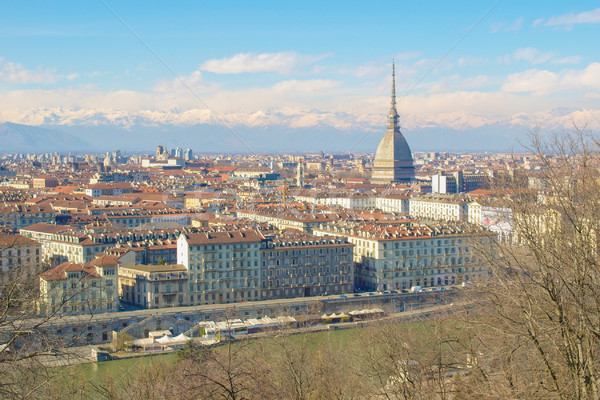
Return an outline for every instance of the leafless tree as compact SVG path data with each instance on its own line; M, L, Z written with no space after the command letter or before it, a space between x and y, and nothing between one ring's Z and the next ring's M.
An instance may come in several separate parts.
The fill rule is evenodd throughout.
M453 324L454 319L441 314L430 320L411 322L410 325L394 322L388 322L366 327L361 329L360 342L368 344L362 347L355 346L356 352L357 375L368 385L371 398L397 399L453 399L455 391L452 378L465 370L466 347L462 341L469 336L464 335L460 325Z
M529 149L540 167L535 178L538 183L535 188L515 190L504 198L503 206L511 210L516 243L500 243L480 249L493 273L493 284L482 288L479 306L487 315L477 321L480 325L479 367L466 384L474 398L521 398L598 399L600 327L600 261L598 251L600 232L600 143L597 137L588 132L576 130L544 137L538 131L532 134Z
M34 265L20 265L12 264L10 273L1 277L0 284L0 398L48 398L43 393L49 382L61 372L56 368L47 368L71 363L80 356L67 348L80 343L92 316L82 317L77 325L71 320L69 335L57 333L55 326L60 323L63 317L56 312L51 312L43 315L39 315L40 286L38 277L30 271L39 271L41 267ZM68 303L71 297L64 297L57 304L57 309Z

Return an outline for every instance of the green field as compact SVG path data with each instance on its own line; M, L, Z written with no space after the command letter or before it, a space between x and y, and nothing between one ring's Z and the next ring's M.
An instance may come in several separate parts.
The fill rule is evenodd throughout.
M136 357L95 363L83 364L73 367L78 373L88 380L96 380L103 381L108 375L115 377L135 376L138 369L142 366L151 366L157 364L162 364L173 365L177 362L177 357L176 353L168 353L142 357Z
M72 367L73 373L83 376L86 380L95 381L104 381L108 376L114 378L124 378L128 376L132 377L136 375L136 372L140 367L156 365L165 366L174 365L177 361L177 353L169 353L142 357L136 357L95 363L83 364ZM302 340L307 340L310 348L316 348L327 341L344 347L350 341L357 336L359 331L356 329L345 329L321 332L307 333L300 335L292 335L287 340L295 341ZM260 340L270 340L268 337Z

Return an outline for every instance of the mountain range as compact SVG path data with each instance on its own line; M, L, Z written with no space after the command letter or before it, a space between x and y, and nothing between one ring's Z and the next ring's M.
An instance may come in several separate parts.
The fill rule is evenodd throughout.
M300 128L281 127L239 127L229 128L221 125L203 124L184 126L165 125L124 127L112 125L88 126L83 125L59 126L33 126L6 122L0 124L0 153L90 152L95 153L120 149L129 152L153 152L156 146L190 148L196 153L302 153L323 151L333 153L373 153L386 130L382 127L379 131L357 131L336 129L328 126ZM526 128L492 123L475 128L457 129L445 128L436 126L404 131L405 136L413 151L492 152L518 151L520 147L517 138L526 136Z

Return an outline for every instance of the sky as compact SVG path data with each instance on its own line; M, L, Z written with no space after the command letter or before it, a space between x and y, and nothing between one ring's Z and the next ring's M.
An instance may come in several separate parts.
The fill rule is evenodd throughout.
M208 124L259 129L333 129L339 132L382 132L389 107L391 64L395 62L400 123L407 133L432 128L486 133L486 127L494 126L525 133L537 127L551 131L577 127L599 131L600 122L600 9L588 1L430 1L410 2L388 1L312 1L292 2L270 1L235 2L227 1L92 1L6 1L0 14L0 121L39 126L79 127L112 126L127 129L149 126L180 127Z

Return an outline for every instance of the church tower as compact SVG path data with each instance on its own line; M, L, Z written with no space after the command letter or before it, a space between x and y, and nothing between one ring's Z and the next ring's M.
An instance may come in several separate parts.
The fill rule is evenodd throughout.
M395 66L393 63L392 76L391 104L388 116L388 123L387 130L378 147L375 156L372 173L371 182L377 184L382 184L410 182L415 180L415 170L411 150L406 140L400 130L400 127L398 122L399 116L396 109L395 84Z

